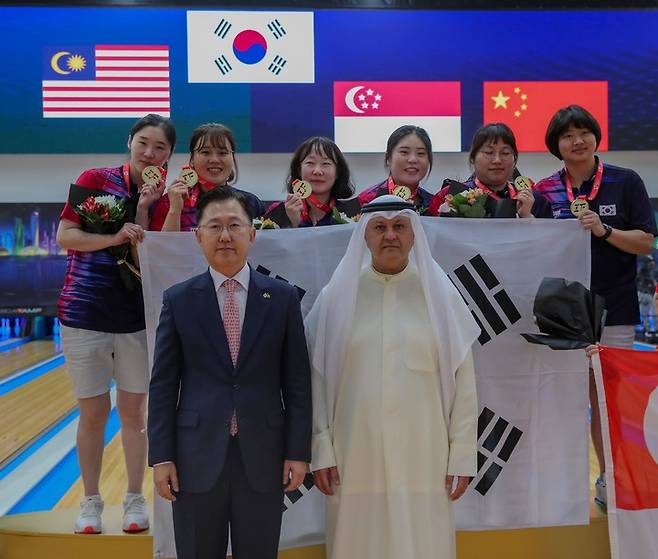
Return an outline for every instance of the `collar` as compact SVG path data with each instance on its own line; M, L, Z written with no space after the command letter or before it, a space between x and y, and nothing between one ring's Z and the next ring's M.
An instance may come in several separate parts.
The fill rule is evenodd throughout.
M593 181L596 175L597 170L599 161L599 159L598 155L595 155L595 165L594 170L591 176L582 183ZM562 181L566 175L566 166L564 166L558 172L559 175Z
M407 266L401 271L395 274L387 274L379 272L372 266L372 262L366 269L366 273L377 282L385 284L390 282L394 283L398 283L414 273L416 270L414 265L410 262L408 262Z
M248 263L245 263L244 267L236 274L232 277L243 287L244 291L248 291L250 279L250 269ZM209 266L209 272L214 284L215 291L218 291L220 287L229 277L216 270Z

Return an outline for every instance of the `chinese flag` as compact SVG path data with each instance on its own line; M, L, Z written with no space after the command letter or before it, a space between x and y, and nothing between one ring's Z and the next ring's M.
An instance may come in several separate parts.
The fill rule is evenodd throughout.
M658 351L641 351L604 347L600 354L611 447L617 509L637 511L658 508Z
M493 122L502 122L511 127L515 134L519 151L543 152L547 151L544 139L548 123L558 110L571 104L581 105L595 117L601 126L602 136L599 151L606 151L608 147L608 83L604 81L589 81L585 82L567 81L549 81L507 82L484 82L483 105L483 120L485 124Z

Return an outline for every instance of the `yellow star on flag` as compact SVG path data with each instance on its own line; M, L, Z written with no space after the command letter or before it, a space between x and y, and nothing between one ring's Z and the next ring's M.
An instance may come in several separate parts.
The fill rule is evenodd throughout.
M502 90L499 90L498 95L496 96L491 97L495 104L494 109L496 109L500 107L507 109L507 102L510 98L511 97L504 96Z
M518 118L519 117L521 116L521 112L517 110L516 112L515 110L514 116Z
M520 87L516 87L515 89L514 87L514 92L515 94L519 94L521 91Z

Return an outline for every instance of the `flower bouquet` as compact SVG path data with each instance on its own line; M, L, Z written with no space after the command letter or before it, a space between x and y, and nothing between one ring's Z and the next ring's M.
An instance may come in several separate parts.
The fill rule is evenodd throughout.
M337 224L343 224L359 222L358 221L360 217L360 214L356 214L356 215L352 217L348 217L346 213L339 211L335 206L332 211L332 220Z
M69 204L82 219L83 230L92 233L107 235L115 234L122 228L125 223L130 221L130 209L125 200L99 190L93 190L72 184L69 193ZM130 242L121 245L108 247L104 249L116 259L121 280L124 286L131 291L139 288L141 284L141 275L132 258Z
M260 217L253 220L253 227L258 230L275 229L280 229L279 225L270 219L264 217Z
M487 214L486 204L488 196L486 192L479 188L468 189L456 194L448 194L445 199L445 202L440 206L439 211L442 216L450 216L472 218L484 218Z

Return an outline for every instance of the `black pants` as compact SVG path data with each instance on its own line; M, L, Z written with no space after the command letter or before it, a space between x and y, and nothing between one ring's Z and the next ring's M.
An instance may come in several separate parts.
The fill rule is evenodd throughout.
M258 493L249 486L242 462L237 437L231 437L223 470L213 488L205 493L188 493L183 490L177 494L177 499L172 505L177 555L179 559L222 559L226 557L229 529L231 537L233 559L277 559L283 504L283 488L272 493Z

